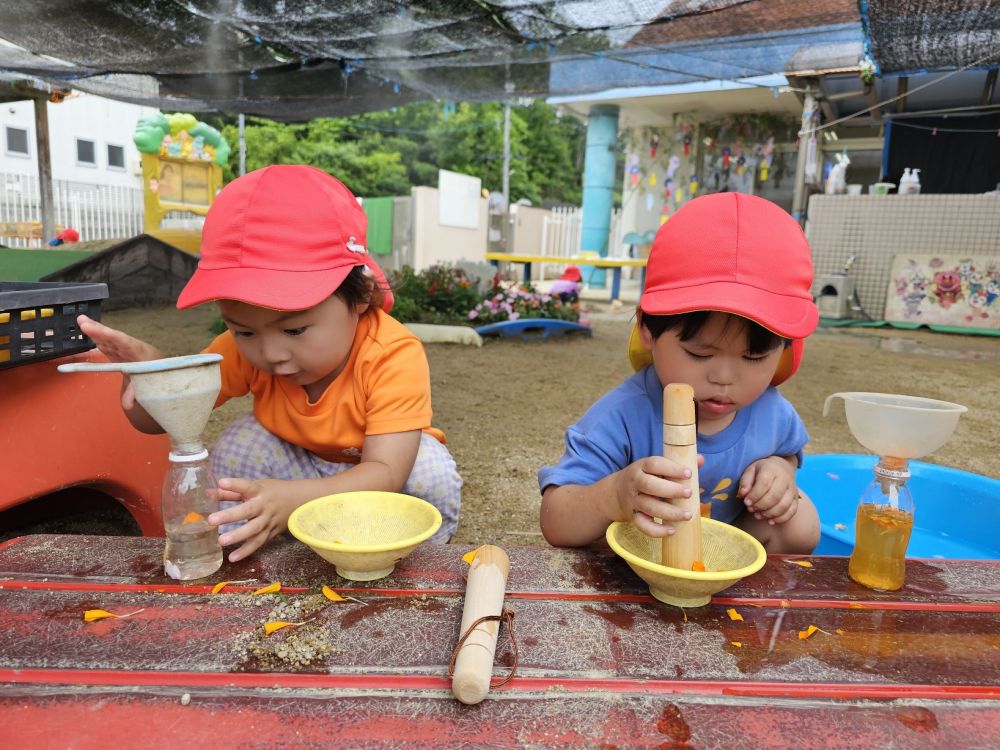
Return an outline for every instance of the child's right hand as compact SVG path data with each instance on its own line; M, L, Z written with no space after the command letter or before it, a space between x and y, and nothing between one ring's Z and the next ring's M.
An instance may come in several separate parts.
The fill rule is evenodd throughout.
M91 339L98 349L103 354L112 362L136 362L157 359L164 357L162 352L149 344L96 321L85 315L79 315L76 321L82 332ZM134 408L135 404L134 392L127 378L122 393L122 407L128 412Z
M692 491L680 482L690 477L690 471L680 464L662 456L651 456L637 461L617 473L614 488L618 512L616 516L618 520L631 520L639 530L652 537L664 537L675 533L676 528L671 524L691 519L691 512L682 510L667 500L690 497ZM704 459L699 454L698 465L702 466ZM660 518L664 523L657 523L653 518Z
M241 501L239 505L212 513L208 519L209 523L218 526L241 521L246 521L236 528L220 535L220 543L225 547L241 545L227 556L230 562L236 562L251 555L273 537L287 529L287 523L292 511L306 500L296 495L296 481L265 479L251 480L224 476L218 480L220 499L226 501Z

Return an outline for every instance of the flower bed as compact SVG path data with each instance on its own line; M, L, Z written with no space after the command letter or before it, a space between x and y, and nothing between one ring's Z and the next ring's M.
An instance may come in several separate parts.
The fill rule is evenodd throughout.
M547 318L576 322L579 318L579 303L565 303L560 297L538 292L532 288L502 280L499 274L495 274L483 292L482 280L469 276L463 268L446 265L436 265L419 272L407 266L390 274L388 280L396 299L392 314L403 323L426 323L477 327L493 323L536 318Z

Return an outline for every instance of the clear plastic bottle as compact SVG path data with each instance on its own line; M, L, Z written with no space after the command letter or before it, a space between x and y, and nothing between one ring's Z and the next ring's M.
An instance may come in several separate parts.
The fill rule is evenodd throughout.
M169 458L170 463L162 487L162 514L166 531L166 543L164 553L164 567L166 575L177 580L190 580L209 576L221 567L223 560L218 528L209 524L206 517L219 509L218 487L210 466L208 450L202 449L193 453L171 451Z
M906 482L910 475L906 459L881 457L874 469L875 478L862 493L857 510L855 545L849 563L849 576L855 581L869 588L889 591L901 588L905 579L905 554L912 530L914 515L914 503Z

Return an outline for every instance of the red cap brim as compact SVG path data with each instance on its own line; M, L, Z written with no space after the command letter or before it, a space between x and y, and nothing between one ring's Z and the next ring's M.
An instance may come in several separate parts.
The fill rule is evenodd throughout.
M734 282L714 282L695 286L669 289L643 293L639 305L644 313L656 315L669 315L700 310L712 310L731 313L750 319L782 337L793 339L805 338L817 329L819 318L818 310L811 298L784 295Z
M222 299L234 300L261 307L279 310L301 310L317 305L330 296L341 284L354 266L344 266L322 271L281 271L270 269L246 268L197 269L178 297L177 309L185 309L201 304Z

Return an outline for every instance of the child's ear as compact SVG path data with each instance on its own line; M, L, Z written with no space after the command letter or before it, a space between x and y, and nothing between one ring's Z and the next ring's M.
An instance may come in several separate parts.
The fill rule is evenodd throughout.
M637 306L636 315L636 324L639 340L643 347L650 350L654 349L654 340L651 333L644 324L642 311Z

